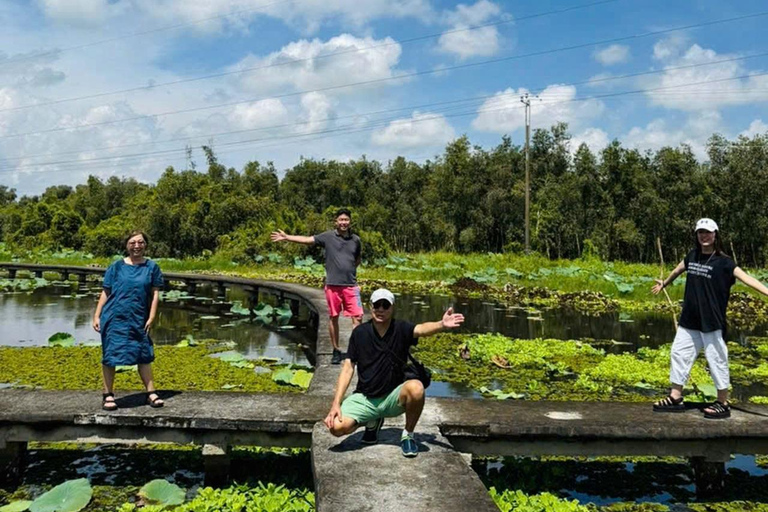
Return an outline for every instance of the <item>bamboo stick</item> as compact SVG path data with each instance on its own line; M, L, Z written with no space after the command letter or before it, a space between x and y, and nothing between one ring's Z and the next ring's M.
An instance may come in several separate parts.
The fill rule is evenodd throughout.
M662 248L661 244L660 237L657 237L657 246L660 258L660 278L663 282L664 278L664 262ZM675 331L677 331L678 327L674 305L671 300L666 288L662 288L665 296L670 306L672 306L673 310L672 312Z

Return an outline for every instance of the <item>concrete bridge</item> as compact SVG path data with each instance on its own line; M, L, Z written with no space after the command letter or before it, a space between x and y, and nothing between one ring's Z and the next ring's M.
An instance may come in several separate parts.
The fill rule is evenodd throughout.
M230 276L165 273L167 279L187 284L207 282L217 287L239 286L280 295L285 299L303 301L317 316L316 371L306 395L270 394L163 392L167 407L157 410L142 406L141 395L119 397L120 410L109 413L101 410L97 392L0 390L0 464L6 467L5 479L19 475L28 441L129 442L163 442L202 444L208 484L224 483L229 466L228 449L232 445L310 446L318 511L401 511L497 511L478 475L468 465L470 455L558 455L581 456L610 455L673 455L690 457L700 495L716 492L723 484L724 464L733 453L768 454L768 408L755 406L736 409L730 421L707 421L694 409L678 415L652 414L649 404L503 401L429 398L416 434L421 454L413 460L401 457L398 442L403 418L386 424L379 445L364 447L360 443L361 431L340 439L330 436L320 420L327 414L339 368L330 365L331 351L323 291L298 285L246 279ZM0 264L0 270L32 272L56 272L62 275L101 275L103 268ZM349 323L342 320L341 340L349 338ZM41 410L40 403L56 405Z

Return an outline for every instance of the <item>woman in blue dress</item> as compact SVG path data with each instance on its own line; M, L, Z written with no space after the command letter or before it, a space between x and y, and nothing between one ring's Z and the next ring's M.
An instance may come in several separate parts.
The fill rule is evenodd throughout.
M159 267L155 262L145 258L148 241L147 235L140 231L133 231L125 242L128 256L115 262L107 268L103 282L103 289L93 317L93 328L102 335L102 368L104 387L102 407L106 410L114 410L118 408L114 395L115 366L137 365L139 374L147 391L147 403L153 407L162 407L164 403L155 391L151 366L154 359L154 349L149 333L156 316L160 290L163 286L163 277Z

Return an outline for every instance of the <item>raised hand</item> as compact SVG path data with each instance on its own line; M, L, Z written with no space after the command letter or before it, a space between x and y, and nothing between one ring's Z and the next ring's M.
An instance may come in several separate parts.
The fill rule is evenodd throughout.
M459 327L464 321L464 317L462 314L454 313L451 306L445 313L442 319L442 324L444 328L450 328L450 329Z
M276 231L271 233L270 237L273 242L276 242L285 241L288 239L288 235L282 230L278 230Z

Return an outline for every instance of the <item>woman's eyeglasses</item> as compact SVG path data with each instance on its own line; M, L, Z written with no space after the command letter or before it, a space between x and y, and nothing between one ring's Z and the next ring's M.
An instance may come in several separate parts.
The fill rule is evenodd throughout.
M372 304L374 309L388 310L391 306L391 304L386 300L381 299Z

